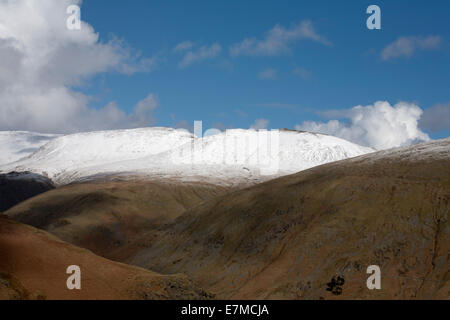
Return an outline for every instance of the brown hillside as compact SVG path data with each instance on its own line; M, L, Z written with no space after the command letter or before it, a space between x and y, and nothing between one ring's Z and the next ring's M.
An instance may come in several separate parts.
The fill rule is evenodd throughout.
M127 262L164 273L185 273L199 281L202 286L224 298L277 299L355 299L450 299L450 226L449 222L450 174L450 138L407 148L386 151L325 165L226 195L188 211L173 223L133 245L142 248L137 255ZM366 286L366 268L373 264L381 266L382 290L368 290ZM340 296L327 291L327 285L335 275L345 279Z
M0 300L9 299L202 299L211 297L184 276L180 275L165 276L146 270L110 261L95 255L89 251L81 249L61 241L43 231L15 222L9 218L0 215ZM69 265L78 265L81 269L81 290L68 290L66 284L68 276L65 271Z
M137 238L145 231L154 230L178 217L186 210L226 192L228 188L207 184L178 182L144 181L135 180L133 181L101 181L68 185L37 196L16 206L5 213L17 221L48 231L64 241L91 250L95 253L107 258L115 258L120 259L133 253L119 250L124 246ZM115 253L120 251L120 257Z

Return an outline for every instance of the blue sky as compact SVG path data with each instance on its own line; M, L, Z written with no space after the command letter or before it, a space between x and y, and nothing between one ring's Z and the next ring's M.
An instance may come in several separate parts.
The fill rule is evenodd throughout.
M186 120L191 123L196 119L203 120L207 127L219 122L226 126L247 127L257 118L270 119L270 128L292 127L304 120L318 120L318 110L349 108L358 105L367 105L379 100L417 102L423 110L439 103L450 103L450 61L448 40L450 36L450 1L377 1L382 13L382 30L367 30L365 9L374 1L157 1L135 0L127 2L96 0L84 0L81 18L92 25L105 41L113 34L146 56L160 55L161 61L153 72L134 75L102 75L102 85L95 79L86 90L101 97L99 107L111 99L127 110L150 91L158 95L160 106L155 112L159 125L171 126L176 121ZM230 56L228 48L248 37L264 38L265 33L278 24L286 28L309 19L317 32L331 42L330 46L306 39L293 43L290 51L274 56ZM438 35L446 42L437 50L417 50L412 56L384 61L379 54L385 47L401 36L424 36ZM173 52L173 48L184 40L203 45L220 44L223 50L217 57L180 69L179 65L182 55ZM261 79L258 74L268 69L276 70L275 79ZM307 74L303 77L292 73L296 68ZM439 133L433 136L447 136L448 131Z
M128 1L84 0L81 7L81 19L89 24L100 36L99 43L107 43L113 39L120 39L120 46L138 57L136 61L151 60L151 67L141 72L93 72L69 87L89 98L89 108L100 109L112 102L130 115L137 103L151 93L157 98L158 106L153 111L155 121L151 125L174 126L192 125L194 120L202 120L205 127L220 127L248 128L258 119L267 119L269 128L305 128L304 121L326 122L335 118L345 125L352 121L344 113L357 105L367 106L379 101L388 101L392 106L401 101L416 104L425 111L426 123L420 127L433 138L449 137L450 99L450 2L442 0L428 1L355 1L267 1L180 1L168 0L162 1L132 0ZM382 30L368 30L366 7L376 3L381 9ZM277 25L279 38L271 39L279 47L272 50L265 46ZM241 47L246 39L250 39L249 48ZM185 50L174 50L178 44L184 44Z

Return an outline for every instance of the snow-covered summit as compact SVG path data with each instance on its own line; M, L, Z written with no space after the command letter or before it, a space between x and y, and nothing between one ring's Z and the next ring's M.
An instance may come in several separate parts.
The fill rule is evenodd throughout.
M374 151L373 149L360 146L344 140L331 136L306 132L281 130L265 131L234 129L219 134L201 139L196 139L193 143L170 150L164 157L168 158L164 161L175 165L205 166L212 165L222 168L231 166L259 171L263 175L279 175L293 173L326 163L362 155Z
M39 149L39 148L53 139L59 136L54 134L43 134L31 132L23 131L0 131L0 165L2 165L16 161L29 155Z
M170 149L184 144L192 140L194 136L185 130L178 130L170 128L156 128L145 128L122 130L101 131L71 134L55 138L27 157L6 167L12 167L17 171L23 171L25 170L40 173L44 173L51 178L63 172L93 166L106 164L119 161L136 159L164 152ZM5 166L0 166L0 170L4 171Z
M197 138L187 131L168 128L147 128L142 129L107 131L73 134L54 139L26 158L6 166L0 166L0 171L30 171L46 175L60 183L67 183L88 177L109 174L133 175L133 174L180 178L201 177L210 180L218 179L223 180L232 179L257 180L264 176L277 176L293 173L326 163L353 157L372 152L371 148L363 147L341 139L327 135L287 130L261 131L237 129L202 138Z

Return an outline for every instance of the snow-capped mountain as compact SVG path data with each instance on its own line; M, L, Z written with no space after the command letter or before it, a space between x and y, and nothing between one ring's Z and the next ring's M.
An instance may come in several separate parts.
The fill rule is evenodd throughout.
M363 147L336 137L320 134L290 130L260 131L253 130L233 129L219 134L201 139L196 139L192 145L185 145L180 148L170 150L170 158L172 163L177 164L210 165L237 165L260 170L266 168L267 174L270 175L269 168L286 173L292 173L307 169L321 164L353 157L375 151L370 148Z
M12 162L16 161L27 156L31 154L50 141L55 138L59 136L54 134L43 134L30 132L20 131L0 131L0 165L3 165Z
M51 178L53 178L62 172L74 170L97 165L104 165L113 162L136 159L163 152L175 147L185 144L193 139L193 135L185 130L178 130L167 128L139 128L141 129L119 130L103 131L71 134L59 137L52 140L27 157L16 162L2 167L0 165L0 170L5 171L5 168L12 168L18 171L29 171L47 175Z
M19 161L0 167L0 171L29 171L46 175L58 183L63 184L94 176L105 175L147 175L159 177L183 179L204 179L237 183L263 180L273 177L293 173L326 163L353 157L372 152L371 148L363 147L338 138L326 135L286 130L262 131L235 129L212 136L199 138L186 131L167 128L146 128L141 129L94 132L69 135L54 139L31 155Z

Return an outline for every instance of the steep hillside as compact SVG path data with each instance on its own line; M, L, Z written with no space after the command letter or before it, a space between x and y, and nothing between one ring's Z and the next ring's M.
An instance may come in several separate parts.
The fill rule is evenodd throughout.
M52 181L45 177L35 174L27 172L20 173L14 172L6 174L0 174L0 212L5 211L17 204L25 200L55 188Z
M11 299L109 299L202 299L212 297L195 285L183 275L177 275L165 276L146 270L110 261L97 256L86 250L75 247L59 240L45 232L15 222L4 216L0 215L0 300ZM81 268L81 290L67 290L66 281L69 276L66 272L67 266L76 265Z
M125 245L140 237L143 232L153 230L172 221L179 216L186 210L227 192L228 188L208 184L188 183L172 181L119 181L97 180L96 182L75 184L64 186L23 202L5 213L18 221L48 231L63 240L75 245L87 248L104 257L117 259L133 254L134 250L117 252Z
M141 247L140 251L126 262L164 273L185 273L199 281L202 286L224 298L278 299L360 298L365 299L450 299L450 225L449 221L450 177L450 138L415 146L385 151L324 165L229 194L190 210L171 224L140 239L133 247ZM382 290L368 290L366 286L366 267L377 264L381 268ZM341 287L334 294L329 290L334 278L339 280Z

